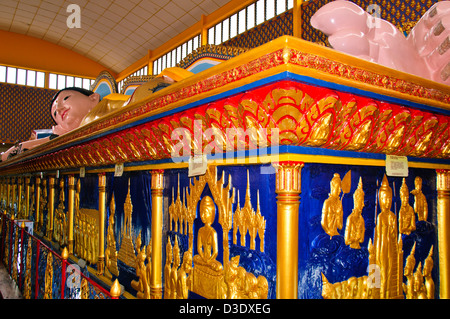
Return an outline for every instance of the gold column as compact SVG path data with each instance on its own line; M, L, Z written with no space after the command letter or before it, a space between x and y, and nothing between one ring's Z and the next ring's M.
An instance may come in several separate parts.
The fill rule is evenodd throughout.
M53 218L54 214L55 196L55 177L51 176L49 178L49 185L48 206L47 226L48 224L47 233L47 238L51 240L53 239Z
M68 249L70 254L73 254L74 232L74 211L75 189L75 179L74 175L69 175L68 178L68 222Z
M25 197L26 203L25 202L26 208L26 219L30 219L30 206L31 190L30 181L30 177L26 177L25 179L26 195Z
M10 214L15 217L15 213L14 206L16 203L16 179L15 177L11 179L12 195L12 196L10 199Z
M3 178L1 178L0 183L0 208L3 208L3 204L4 196L4 187L5 179Z
M437 208L438 230L439 271L440 275L440 299L450 299L450 233L448 226L450 223L450 170L437 170Z
M301 38L302 36L302 6L303 0L294 0L293 11L293 36L296 37Z
M34 227L35 231L40 231L39 223L40 219L40 205L41 185L41 181L40 177L36 177L36 184L35 188L36 190L35 209L36 214L34 222Z
M152 299L162 299L162 239L163 217L163 200L164 178L164 170L151 170L151 185L152 207L152 223L151 227L152 239L152 269L150 281L150 291Z
M99 252L97 266L97 274L104 274L105 252L105 230L106 208L106 177L105 173L100 173L99 176L98 186L99 192Z
M6 202L6 206L5 210L9 213L10 213L10 201L11 197L10 199L11 183L11 179L9 178L7 178L7 191Z
M20 218L24 217L20 215L22 210L22 195L23 185L23 181L22 177L19 177L17 180L17 189L18 187L17 194L17 213L19 218Z
M276 297L279 299L297 299L298 295L298 222L301 186L301 168L305 165L301 162L293 162L287 161L283 162L275 163L276 173L277 212L277 270Z

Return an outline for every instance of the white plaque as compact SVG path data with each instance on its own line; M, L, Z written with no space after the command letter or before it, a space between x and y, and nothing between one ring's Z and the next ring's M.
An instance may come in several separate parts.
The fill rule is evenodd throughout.
M115 171L114 176L117 177L121 177L123 175L124 165L123 163L118 163L120 164L115 164Z
M207 167L207 158L206 154L202 155L198 155L192 156L189 159L188 176L191 177L196 176L203 175L206 173Z
M386 172L387 176L400 177L407 177L408 175L408 161L406 156L405 156L386 155Z

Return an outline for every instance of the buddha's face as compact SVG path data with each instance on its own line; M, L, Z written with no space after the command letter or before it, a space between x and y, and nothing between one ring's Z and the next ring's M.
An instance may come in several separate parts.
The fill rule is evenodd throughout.
M341 191L340 180L335 179L334 178L330 184L331 192L332 195L338 197Z
M94 106L98 104L100 98L99 94L95 93L89 96L87 96L77 91L69 90L61 91L51 106L51 114L57 125L54 129L54 133L60 135L78 128L82 120Z
M387 191L381 191L379 195L380 206L382 210L388 210L391 208L392 202L392 195Z
M422 180L418 175L415 179L415 187L417 190L421 190L422 188Z
M215 216L215 208L213 200L208 196L205 196L202 200L200 206L200 211L201 219L205 225L210 225L214 222Z
M355 207L356 210L362 210L364 206L364 193L362 192L358 192L358 193L354 195L354 199Z

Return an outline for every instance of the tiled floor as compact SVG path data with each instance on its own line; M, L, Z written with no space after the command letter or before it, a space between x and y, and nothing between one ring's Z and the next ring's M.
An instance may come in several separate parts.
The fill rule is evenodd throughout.
M4 265L0 261L0 299L21 299L23 298L17 286L13 280L12 280L7 271Z

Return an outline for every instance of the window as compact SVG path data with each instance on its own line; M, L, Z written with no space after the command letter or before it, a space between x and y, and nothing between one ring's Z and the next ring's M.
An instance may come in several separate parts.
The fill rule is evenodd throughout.
M7 67L7 81L5 82L12 84L16 84L17 82L17 69L12 67Z
M0 82L12 84L23 85L34 87L45 88L45 72L27 69L5 66L0 65ZM94 80L85 78L62 75L61 74L49 73L49 88L54 89L61 89L67 87L81 87L89 89Z
M27 71L28 70L22 69L17 69L17 84L22 85L26 85Z
M43 72L36 72L36 87L44 88L45 86L45 73Z
M4 66L0 66L0 82L6 82L6 67Z
M31 86L36 86L36 71L28 70L27 78L27 82L26 85Z
M93 83L94 81L93 79L78 77L68 76L60 74L50 73L49 76L49 88L51 89L55 89L59 90L63 89L67 87L80 87L86 89L90 89L90 87Z
M218 45L268 20L293 8L293 0L258 0L226 19L220 22L208 30L208 44L213 44Z
M180 45L171 51L155 60L153 63L153 74L155 75L161 73L165 69L171 67L175 67L177 63L178 63L187 56L195 50L200 47L201 41L201 37L202 36L198 35ZM222 32L215 31L210 29L209 32L217 33L218 37L220 37ZM210 34L211 37L214 38L214 34Z
M136 71L125 78L117 83L118 87L118 92L121 92L123 85L123 84L129 77L134 76L139 76L148 75L148 66L146 66Z

